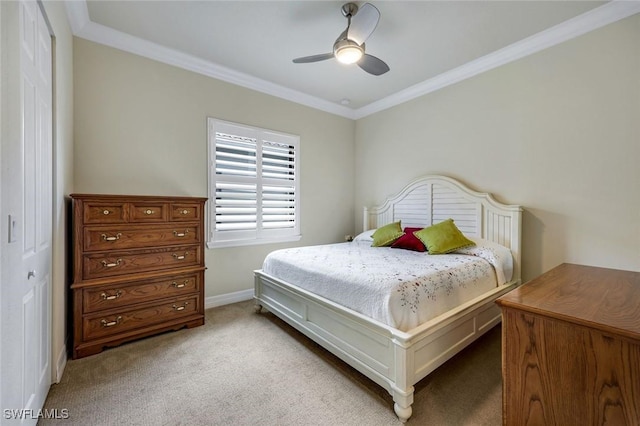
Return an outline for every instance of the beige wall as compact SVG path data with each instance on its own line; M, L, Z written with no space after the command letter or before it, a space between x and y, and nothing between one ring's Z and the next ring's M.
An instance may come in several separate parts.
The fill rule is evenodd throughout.
M478 190L494 193L500 201L522 205L525 209L523 217L523 279L528 280L562 262L570 262L624 269L640 270L640 51L640 14L404 104L359 120L356 127L356 207L379 203L415 178L427 174L442 174L460 179ZM362 227L361 213L356 211L356 227Z
M75 192L168 195L207 196L207 145L206 120L209 116L299 135L301 158L301 226L303 238L298 244L307 245L341 241L345 234L354 233L354 122L346 119L257 92L87 41L74 38ZM206 250L206 296L221 295L253 288L253 270L259 268L268 252L285 245L271 245Z
M66 324L67 312L67 291L70 280L70 272L67 259L69 234L67 208L64 197L73 191L74 166L73 161L73 39L63 3L56 1L45 1L43 4L54 34L54 90L53 105L54 123L53 127L54 135L54 170L53 241L52 318L52 372L54 381L59 381L64 367L67 332Z

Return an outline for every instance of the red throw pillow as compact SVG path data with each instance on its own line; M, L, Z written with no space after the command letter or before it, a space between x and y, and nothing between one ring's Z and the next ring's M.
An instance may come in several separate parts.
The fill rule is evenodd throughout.
M398 248L411 250L421 252L425 252L426 248L422 242L416 237L415 237L413 233L424 228L417 228L405 227L404 230L404 235L402 236L391 245L392 248Z

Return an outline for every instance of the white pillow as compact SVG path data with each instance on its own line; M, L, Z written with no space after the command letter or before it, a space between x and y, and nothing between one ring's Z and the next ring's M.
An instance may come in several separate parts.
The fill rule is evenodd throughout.
M373 242L373 238L372 236L376 229L373 229L362 232L353 239L353 241L364 242L372 243Z

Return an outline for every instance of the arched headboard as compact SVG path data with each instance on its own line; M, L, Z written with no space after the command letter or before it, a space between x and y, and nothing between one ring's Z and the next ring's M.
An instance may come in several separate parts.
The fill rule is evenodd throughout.
M449 218L453 219L457 227L466 235L479 237L502 245L511 249L514 261L514 270L513 281L521 281L520 266L522 214L522 206L499 203L490 194L477 192L450 177L430 175L418 179L408 185L396 195L388 199L380 206L364 208L364 230L373 229L395 221L401 221L403 227L427 227Z

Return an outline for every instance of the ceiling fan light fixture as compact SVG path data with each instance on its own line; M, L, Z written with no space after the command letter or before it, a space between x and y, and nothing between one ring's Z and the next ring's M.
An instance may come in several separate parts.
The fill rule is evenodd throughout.
M337 60L345 64L352 64L358 62L362 57L364 53L363 48L355 42L347 39L338 41L334 48L334 54Z

